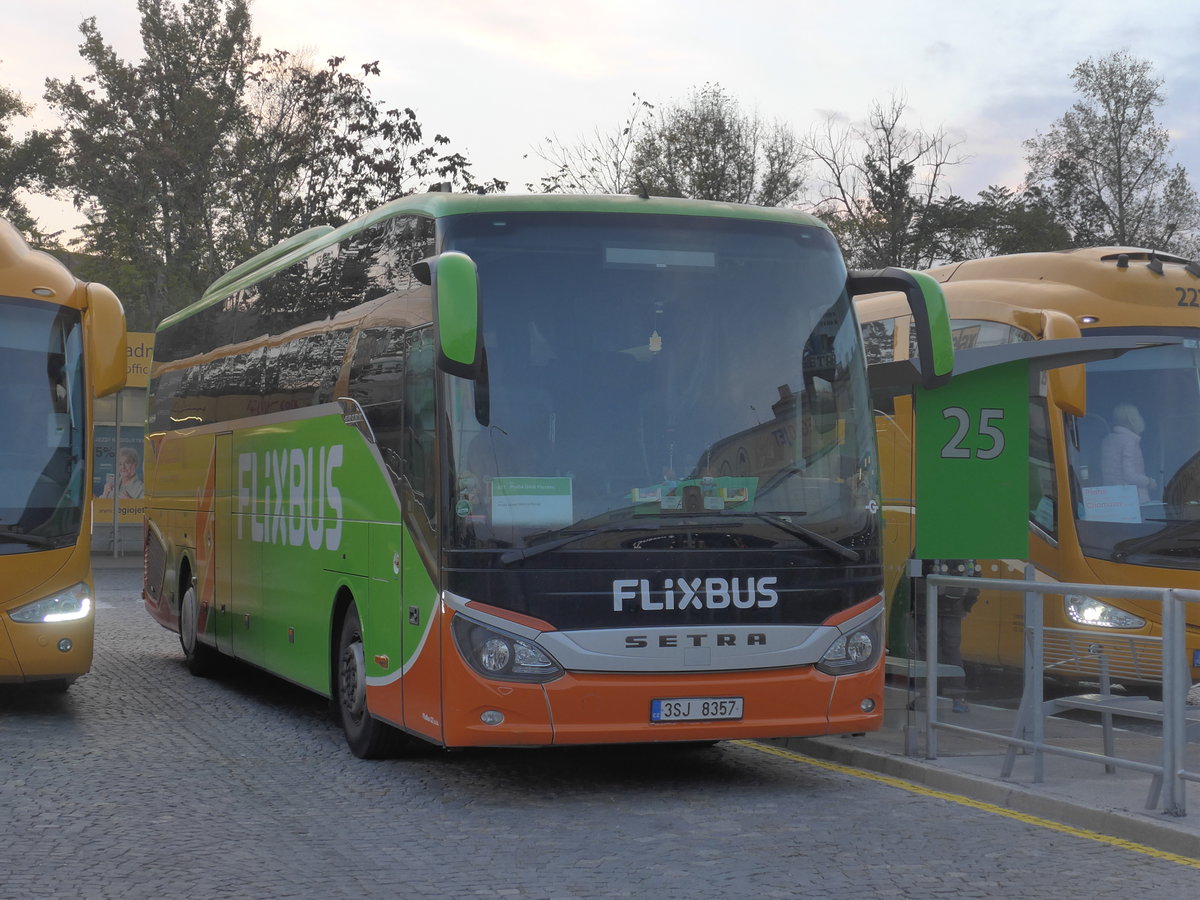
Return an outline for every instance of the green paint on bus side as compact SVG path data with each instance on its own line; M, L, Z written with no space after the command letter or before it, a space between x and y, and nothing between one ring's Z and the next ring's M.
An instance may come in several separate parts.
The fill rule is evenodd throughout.
M1028 554L1028 488L1029 466L1028 434L1029 362L1020 360L953 377L947 385L933 390L916 389L916 487L917 555L921 559L952 558L1026 558Z
M331 643L336 640L334 616L339 593L349 592L363 622L369 677L397 671L406 662L401 640L400 568L410 554L402 552L403 531L397 497L371 444L336 414L240 430L233 435L232 544L233 588L231 626L234 654L321 693L329 692ZM387 667L372 663L377 655L388 658Z

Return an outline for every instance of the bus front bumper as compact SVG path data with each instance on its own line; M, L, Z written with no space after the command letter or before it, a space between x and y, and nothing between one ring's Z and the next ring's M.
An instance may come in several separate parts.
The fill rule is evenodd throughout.
M444 742L447 747L486 746L520 746L725 740L729 739L814 736L878 730L882 725L883 669L881 665L865 673L832 677L809 666L767 671L670 675L570 673L545 684L492 683L466 672L448 682L444 718ZM652 721L655 701L698 699L740 699L740 717L725 719Z
M75 621L24 623L14 622L5 612L0 617L0 682L15 683L62 679L72 680L90 670L93 657L94 613Z

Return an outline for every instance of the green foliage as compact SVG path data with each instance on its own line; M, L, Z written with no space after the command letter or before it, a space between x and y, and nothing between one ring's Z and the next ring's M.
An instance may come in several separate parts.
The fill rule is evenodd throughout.
M993 185L978 193L978 202L971 202L955 195L939 199L927 208L925 226L930 236L932 261L944 263L1008 254L1062 249L1070 246L1070 236L1065 226L1056 220L1046 200L1035 190L1018 193L1006 187Z
M788 128L742 111L740 104L716 83L693 89L687 103L658 107L635 94L629 114L621 125L608 131L599 128L573 145L549 137L533 152L553 167L530 191L590 193L638 193L775 206L795 202L804 183L804 159L800 144Z
M233 184L230 236L243 242L237 254L243 258L305 228L320 224L340 225L387 201L419 189L428 180L449 181L467 191L503 191L505 183L494 179L482 185L474 183L467 159L448 149L449 139L438 133L428 144L413 109L388 108L373 98L365 79L380 76L378 61L362 65L360 78L341 69L345 58L333 57L319 70L290 54L280 51L261 59L250 75L249 110L236 137L236 156L257 161L253 167L244 167Z
M903 99L894 96L888 105L875 103L866 122L847 126L831 118L809 134L804 147L817 163L819 192L813 211L825 220L837 236L851 265L864 268L891 266L926 267L937 261L938 219L931 214L942 191L946 169L960 162L953 155L955 145L942 129L931 131L902 124L907 105Z
M248 67L257 52L257 39L251 34L247 0L188 0L180 10L164 0L138 0L145 59L137 65L123 62L105 42L93 18L83 21L81 54L94 71L81 82L49 80L46 98L64 120L68 145L63 164L64 184L85 216L84 250L134 266L140 273L141 294L122 298L132 317L155 320L193 300L222 267L217 233L220 211L229 198L231 175L241 167L233 153L230 138L245 114L240 101Z
M687 103L659 108L653 121L644 125L634 145L633 169L639 188L656 195L778 206L795 201L804 182L804 158L801 146L791 130L779 123L768 124L756 115L743 112L739 103L716 84L707 84L693 91Z
M1170 164L1169 132L1156 119L1155 110L1164 104L1163 80L1154 76L1152 64L1122 51L1099 58L1090 58L1077 65L1071 75L1078 100L1047 132L1025 142L1029 171L1026 182L1042 192L1054 214L1068 226L1074 246L1110 244L1195 252L1200 228L1200 203L1182 166Z
M30 110L17 94L0 86L0 216L6 219L36 244L45 243L49 238L40 231L37 222L19 196L20 191L46 191L55 179L56 150L59 138L54 132L33 131L23 140L14 139L9 132L13 121L27 115Z
M111 270L128 289L121 296L136 327L148 327L200 296L204 288L232 266L312 224L339 224L384 201L413 190L421 179L432 176L475 190L502 190L503 182L473 183L466 158L447 149L448 139L438 134L428 145L412 109L389 109L372 98L365 79L379 75L378 63L363 65L361 78L344 71L338 57L319 70L285 53L262 55L250 21L249 0L138 0L144 56L138 64L120 60L104 41L94 18L83 21L81 54L93 71L81 81L49 80L46 98L65 123L61 183L86 218L81 250L111 260Z

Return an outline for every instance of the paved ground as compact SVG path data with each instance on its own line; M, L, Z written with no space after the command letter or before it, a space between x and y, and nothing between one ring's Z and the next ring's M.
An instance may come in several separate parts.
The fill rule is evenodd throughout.
M1146 892L1166 899L1196 896L1200 867L1024 821L821 764L778 749L738 743L685 751L655 748L435 753L416 759L364 763L351 755L326 715L325 701L246 669L212 681L192 678L183 667L176 638L153 623L140 607L138 571L126 568L99 571L98 650L94 670L59 698L8 689L0 693L0 898L648 897L1041 898L1064 895L1123 899Z

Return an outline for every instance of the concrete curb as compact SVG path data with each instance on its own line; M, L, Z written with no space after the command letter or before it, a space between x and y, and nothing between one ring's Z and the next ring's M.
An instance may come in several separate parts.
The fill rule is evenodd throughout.
M1147 846L1165 852L1200 860L1200 835L1172 825L1169 817L1161 812L1098 808L1011 782L984 778L951 770L931 761L910 758L854 746L851 739L841 738L784 739L778 743L786 748L812 757L890 776L932 789L955 794L1006 809Z

